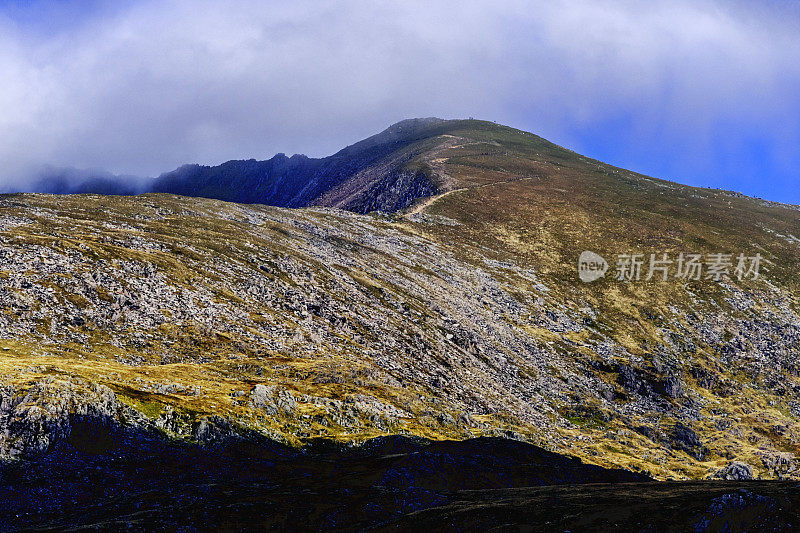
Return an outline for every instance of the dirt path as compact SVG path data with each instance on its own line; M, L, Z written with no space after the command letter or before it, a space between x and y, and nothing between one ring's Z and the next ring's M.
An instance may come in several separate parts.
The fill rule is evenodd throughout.
M404 214L405 217L421 213L425 209L440 199L457 192L471 190L479 189L491 186L500 185L514 182L535 179L531 177L521 177L503 181L489 183L473 187L463 187L450 190L443 193L425 198L424 201L415 206Z
M458 189L453 189L444 193L428 197L422 202L417 205L409 211L405 213L405 216L410 216L416 214L418 214L438 200L453 193L460 191L468 190L471 188L456 188Z
M487 144L483 141L473 142L458 142L461 141L467 141L468 139L447 134L440 136L449 139L435 148L429 155L427 160L436 173L445 183L445 187L449 184L453 183L453 180L445 170L444 167L450 157L437 157L443 152L450 149L460 148L471 145L480 144ZM476 189L533 178L527 177L522 178L515 178L500 182L489 183L473 187L461 187L452 189L440 194L428 197L404 213L403 216L408 217L414 215L419 214L438 200L456 192ZM488 144L494 144L500 147L499 143L493 142Z

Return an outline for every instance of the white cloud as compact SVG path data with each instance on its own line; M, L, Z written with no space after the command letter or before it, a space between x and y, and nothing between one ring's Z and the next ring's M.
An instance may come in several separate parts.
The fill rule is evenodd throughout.
M743 126L781 119L786 127L778 133L796 132L800 107L796 96L800 78L800 34L797 30L797 13L776 5L771 9L722 2L553 0L538 2L383 2L367 1L319 2L203 1L170 0L139 2L48 36L0 18L0 165L8 180L27 166L48 163L151 175L186 162L216 163L233 158L266 158L278 151L325 155L405 117L433 115L447 117L473 116L505 122L570 144L574 132L619 114L635 115L636 133L644 138L682 138L695 145L710 142L710 132L722 122L732 121Z

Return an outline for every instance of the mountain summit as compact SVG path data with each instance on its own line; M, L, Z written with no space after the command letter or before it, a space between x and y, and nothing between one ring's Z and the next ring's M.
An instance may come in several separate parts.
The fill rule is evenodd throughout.
M328 206L363 213L375 210L389 212L406 208L417 199L445 192L455 185L442 171L439 152L457 145L459 139L471 139L472 133L487 138L519 134L522 142L530 141L535 136L488 122L473 120L446 120L435 118L419 118L400 121L381 132L345 148L328 157L317 159L296 154L290 157L280 153L267 161L245 160L232 160L217 166L187 165L163 174L151 182L94 171L86 173L85 180L73 169L45 169L35 185L34 192L69 193L130 194L146 192L157 192L209 198L242 203L255 203L284 207Z

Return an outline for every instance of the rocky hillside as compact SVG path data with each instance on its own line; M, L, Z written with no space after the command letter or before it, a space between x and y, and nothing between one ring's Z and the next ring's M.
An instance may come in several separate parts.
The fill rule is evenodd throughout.
M415 122L413 141L401 134L392 150L392 129L342 152L368 155L353 167L296 158L270 160L268 186L246 189L283 195L294 188L271 181L296 164L310 173L301 190L274 203L318 207L288 209L168 195L98 196L7 195L0 199L0 450L5 457L35 456L68 436L77 420L88 418L194 441L232 433L256 434L294 445L319 436L350 442L395 433L438 439L501 436L524 440L604 466L640 471L660 479L797 475L800 407L800 314L797 271L800 258L800 211L795 207L653 179L587 159L529 133L472 120ZM763 256L759 277L737 275L734 265L710 279L646 277L650 254L678 259L679 254ZM246 183L251 162L229 163L236 172L198 168L186 172L209 190L228 190L227 175ZM590 284L579 280L576 261L584 249L596 252L611 263L606 276ZM641 253L645 262L641 279L615 280L617 257ZM232 196L244 202L275 199Z

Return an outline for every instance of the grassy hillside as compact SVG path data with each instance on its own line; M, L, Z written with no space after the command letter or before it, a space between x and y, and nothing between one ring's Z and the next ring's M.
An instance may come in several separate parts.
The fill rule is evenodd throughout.
M800 371L796 362L800 340L797 269L800 258L800 210L728 192L694 188L649 178L582 157L531 134L483 121L432 122L392 158L394 176L423 176L436 186L402 212L362 215L320 207L293 210L156 194L134 197L11 195L0 200L0 367L6 387L6 427L25 427L34 405L53 420L64 420L101 395L96 386L108 387L127 410L125 416L181 439L198 439L200 425L221 416L237 425L294 444L319 435L352 442L384 434L414 434L435 439L495 435L519 438L605 466L622 466L664 479L709 476L735 459L750 464L761 477L795 477L800 433ZM760 253L764 258L760 279L614 281L617 254ZM577 259L582 250L596 251L612 264L606 277L588 285L578 280ZM358 195L380 181L380 172L345 182L330 205ZM33 446L19 430L0 438L0 450L22 454Z

